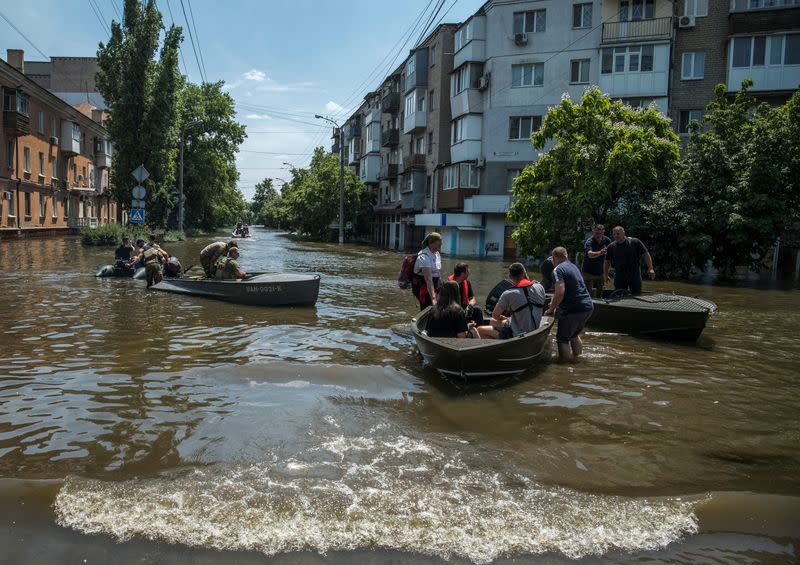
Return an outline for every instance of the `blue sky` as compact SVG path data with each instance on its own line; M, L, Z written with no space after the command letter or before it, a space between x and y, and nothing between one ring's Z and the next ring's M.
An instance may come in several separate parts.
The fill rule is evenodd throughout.
M231 0L227 1L191 0L207 81L225 80L236 102L240 120L251 131L237 160L241 174L240 187L247 198L252 197L255 183L265 177L288 178L287 162L300 166L307 164L314 145L330 146L330 130L319 127L312 114L339 115L358 104L368 88L374 88L385 72L362 85L372 71L391 53L383 68L400 52L398 42L424 8L437 5L437 0L353 0L346 2L327 0ZM110 20L122 12L122 0L41 1L4 3L0 10L47 56L94 56L99 42L107 39ZM201 81L179 0L168 0L174 17L185 28L181 68L194 83ZM40 54L0 18L0 57L5 58L6 48L24 48L27 60L45 60ZM479 8L483 0L446 0L442 13L453 5L443 22L461 22ZM167 0L157 0L167 26L171 21ZM408 50L406 46L392 67L396 67ZM184 0L184 6L189 15L189 4Z

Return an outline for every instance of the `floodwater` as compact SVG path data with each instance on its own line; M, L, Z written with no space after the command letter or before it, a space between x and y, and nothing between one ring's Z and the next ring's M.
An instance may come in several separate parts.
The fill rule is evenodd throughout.
M143 282L92 276L113 250L82 247L76 239L0 241L0 562L230 563L426 563L455 562L794 563L800 560L800 402L798 398L800 313L799 291L649 283L649 288L707 297L720 306L697 345L671 344L612 334L587 333L584 359L573 367L546 362L520 378L476 386L446 381L422 366L413 344L388 329L416 312L411 293L395 287L402 255L372 248L300 242L257 229L255 239L241 242L244 269L320 273L322 281L319 303L312 309L263 309L145 290ZM471 261L479 302L504 273L500 262ZM165 245L188 266L209 238Z

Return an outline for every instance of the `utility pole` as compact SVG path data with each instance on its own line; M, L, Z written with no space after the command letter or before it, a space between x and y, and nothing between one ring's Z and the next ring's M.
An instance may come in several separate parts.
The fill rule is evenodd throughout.
M343 129L338 123L331 119L320 115L315 115L316 118L324 120L334 125L337 129L339 133L339 159L340 161L339 180L339 244L344 244L344 134Z

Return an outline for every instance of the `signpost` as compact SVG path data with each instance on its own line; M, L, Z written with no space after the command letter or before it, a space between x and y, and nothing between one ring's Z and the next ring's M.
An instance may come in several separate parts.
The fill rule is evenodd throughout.
M129 223L135 223L139 224L144 223L145 217L145 213L144 209L140 208L132 208L130 214Z
M141 185L150 175L142 164L131 173L138 184L132 188L132 199L129 223L134 224L140 224L144 223L145 217L146 191L145 187Z
M144 182L150 175L143 165L138 166L132 173L133 177L135 178L138 183Z

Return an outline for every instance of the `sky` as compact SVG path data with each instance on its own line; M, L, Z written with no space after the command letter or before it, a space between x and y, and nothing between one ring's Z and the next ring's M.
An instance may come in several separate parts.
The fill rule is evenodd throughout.
M166 26L174 20L184 28L181 69L192 82L201 83L197 59L201 60L208 82L223 80L236 103L238 120L247 126L248 135L236 160L240 173L239 187L248 200L253 196L255 184L265 178L289 179L289 164L300 167L307 165L315 145L331 149L331 130L313 114L332 116L339 121L361 102L364 95L403 60L422 29L409 33L420 14L424 23L441 0L350 0L346 2L331 0L182 0L158 0ZM111 19L120 20L123 0L41 0L0 4L0 14L8 18L45 56L95 56L99 42L108 40ZM5 60L7 48L24 48L26 60L47 60L0 17L0 56ZM435 21L446 13L441 23L461 22L477 10L484 0L446 0ZM200 49L197 58L187 30L183 9L196 26L195 47ZM406 36L411 42L403 47Z

